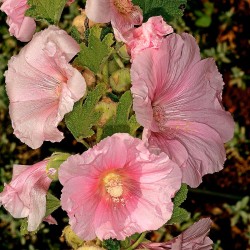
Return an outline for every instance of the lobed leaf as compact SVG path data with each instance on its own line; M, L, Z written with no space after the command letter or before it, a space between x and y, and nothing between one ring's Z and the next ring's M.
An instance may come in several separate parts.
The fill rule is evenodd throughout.
M186 220L190 217L190 213L188 212L183 208L178 207L174 207L173 213L171 219L166 223L169 224L181 223Z
M52 0L54 1L48 0L28 0L28 5L31 7L26 11L26 15L32 17L37 20L46 20L48 23L53 24L57 24L59 21L63 10L67 1L68 0Z
M177 192L174 198L174 202L173 200L175 206L179 206L186 200L188 191L187 184L184 184L184 182L181 186L180 190Z
M92 129L93 126L96 125L99 120L101 116L101 112L95 110L95 107L97 103L104 94L105 94L106 90L106 85L103 83L99 83L93 91L89 92L85 101L82 105L82 100L78 101L74 106L73 111L69 113L65 116L65 119L66 125L76 139L86 138L90 137L95 133Z
M175 18L181 17L183 15L183 11L182 6L184 6L187 4L187 0L132 0L132 1L135 5L139 5L140 7L143 11L144 18L146 21L149 17L161 15L166 21L170 21Z
M60 200L56 197L50 193L47 193L46 200L46 210L45 217L46 217L56 210L56 209L60 207Z
M86 67L92 71L96 74L100 72L101 71L101 67L104 63L109 57L113 51L114 49L110 46L114 43L113 34L109 33L101 40L102 28L98 27L99 26L94 26L89 30L88 41L88 46L86 46L85 42L80 44L81 49L78 55L74 61L75 66Z
M132 96L130 91L126 91L121 97L117 108L116 116L111 118L106 124L103 130L102 139L108 136L110 136L116 133L129 133L133 135L140 126L136 121L135 116L132 116L129 120L129 116L132 105Z

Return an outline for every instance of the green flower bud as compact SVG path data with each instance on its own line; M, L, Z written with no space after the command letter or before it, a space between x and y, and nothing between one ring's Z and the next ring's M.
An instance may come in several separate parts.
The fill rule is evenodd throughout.
M49 161L46 167L46 171L48 175L52 180L58 180L58 170L60 166L70 155L71 154L66 153L56 152L52 154L52 155L49 159Z
M116 115L117 106L118 104L114 102L109 98L106 98L98 103L95 108L96 111L101 111L102 114L98 124L101 127L103 127L110 118Z
M119 70L118 70L113 73L112 74L109 79L110 81L110 85L114 92L121 93L126 91L130 89L131 85L130 69L128 68L123 68Z
M124 62L129 62L130 60L130 54L129 56L128 51L126 46L124 43L124 45L120 47L117 51L118 55L122 58Z
M79 238L74 232L70 226L69 224L68 226L66 226L63 230L62 235L65 239L68 245L74 249L79 249L80 245L81 247L84 241Z

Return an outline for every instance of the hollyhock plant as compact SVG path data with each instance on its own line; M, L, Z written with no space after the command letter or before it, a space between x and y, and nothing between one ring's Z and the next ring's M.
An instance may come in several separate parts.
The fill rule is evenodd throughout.
M204 218L195 223L181 234L177 237L168 242L158 243L145 243L141 244L139 248L141 249L158 250L193 250L211 250L213 245L213 243L211 239L207 236L210 230L210 229L212 222L209 218Z
M159 48L165 36L173 32L173 28L165 22L161 16L156 16L149 18L147 22L142 24L140 27L132 29L132 30L125 35L124 35L123 39L127 46L128 50L131 55L131 58L134 59L137 54L141 51L147 48Z
M29 7L27 3L27 0L4 0L2 1L2 5L0 9L7 14L7 23L9 26L9 30L10 34L14 36L19 40L23 42L27 42L30 41L34 33L36 28L36 24L33 18L25 16L25 12Z
M213 173L222 169L226 157L223 143L231 139L233 135L234 123L230 113L225 111L222 105L221 94L224 83L213 59L209 59L201 60L198 46L195 40L191 35L185 34L180 35L176 34L171 34L165 38L159 49L147 49L138 54L132 63L131 70L133 101L133 107L135 111L138 122L144 126L143 139L147 141L150 149L157 153L162 151L168 154L181 168L183 175L183 181L192 187L196 187L202 182L202 176L209 173Z
M49 28L38 33L34 36L30 43L25 46L17 56L13 56L8 64L8 69L5 74L6 80L6 87L10 102L10 115L15 135L23 142L32 148L37 148L41 146L44 141L60 142L63 138L63 134L57 129L58 123L63 120L64 115L72 110L74 103L80 99L85 94L86 84L84 79L78 70L74 68L68 63L80 50L79 46L74 39L69 36L66 32L54 26L50 26Z
M138 6L134 6L131 0L87 0L85 10L87 17L91 20L97 23L106 23L111 22L113 29L114 27L115 34L122 34L134 27L134 25L140 25L143 19L141 10ZM115 36L119 38L120 35Z
M0 205L3 205L8 212L15 218L24 218L28 217L28 231L32 231L36 230L43 219L47 220L51 223L57 223L50 215L48 218L44 218L46 210L46 195L52 180L48 176L46 172L46 166L48 162L48 159L37 163L31 166L19 165L13 165L13 174L12 179L10 183L5 185L3 192L0 193Z
M181 172L178 166L163 153L157 155L151 154L140 139L134 138L127 134L117 133L110 137L107 137L98 144L81 155L75 155L70 157L61 166L59 170L59 180L63 186L61 198L62 208L68 213L70 225L75 233L81 238L85 240L92 240L96 237L102 240L112 238L123 240L128 236L148 230L156 230L169 220L172 214L173 206L171 199L179 189L181 184Z

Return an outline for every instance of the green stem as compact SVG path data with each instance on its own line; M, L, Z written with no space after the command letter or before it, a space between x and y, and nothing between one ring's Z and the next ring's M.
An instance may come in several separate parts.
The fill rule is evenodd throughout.
M143 232L145 233L142 233L134 243L129 247L124 250L132 250L136 248L136 247L140 245L140 244L144 239L147 233L148 232Z
M77 139L78 142L81 143L88 149L90 148L90 145L83 139Z

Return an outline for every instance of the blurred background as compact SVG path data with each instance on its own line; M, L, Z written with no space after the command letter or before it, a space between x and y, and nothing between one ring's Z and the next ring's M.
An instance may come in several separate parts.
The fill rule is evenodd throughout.
M182 206L190 212L190 217L180 225L163 227L158 231L148 235L149 239L156 241L165 241L178 234L202 217L210 217L214 222L209 236L214 242L214 250L250 250L250 104L249 100L250 96L250 54L250 0L188 0L188 4L185 8L184 17L171 23L177 33L188 32L196 38L201 50L202 57L214 57L225 82L223 97L224 106L233 114L235 122L235 134L233 139L226 144L227 158L224 168L221 172L205 176L204 181L197 189L190 189L186 200ZM11 180L13 164L32 164L49 156L55 151L66 151L72 153L82 153L85 149L75 141L69 132L65 131L66 137L60 144L44 143L40 149L33 150L24 145L14 136L8 112L8 100L5 90L4 72L7 67L7 63L11 56L16 54L25 45L10 37L5 21L6 15L0 12L0 129L0 192L3 188L3 185ZM66 218L58 220L59 226L49 226L43 223L38 234L22 236L20 230L21 220L15 220L1 206L0 211L0 249L12 249L29 250L70 249L64 241L61 230L67 223L66 215L59 209L53 214L55 218ZM60 26L68 31L74 17L80 14L79 8L84 6L77 0L73 5L65 9ZM56 183L54 189L60 196L60 187ZM41 22L38 30L46 26Z

